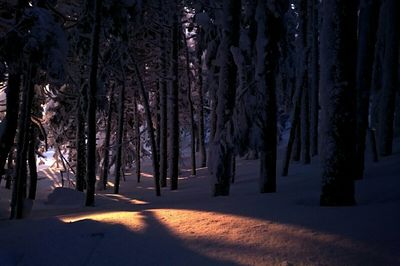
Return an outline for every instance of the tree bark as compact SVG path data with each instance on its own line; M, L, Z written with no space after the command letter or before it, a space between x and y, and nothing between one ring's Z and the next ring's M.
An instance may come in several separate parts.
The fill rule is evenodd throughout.
M86 172L87 178L86 177L87 184L86 201L85 206L94 206L95 202L95 198L96 168L96 113L97 105L96 107L97 85L98 59L99 53L99 44L102 3L102 0L96 0L94 14L95 12L95 19L91 46L91 62L90 75L89 80L90 84L88 92L88 100L87 123L88 123L87 130L88 135L87 144L87 170Z
M107 115L107 121L106 134L104 142L104 157L102 173L100 180L100 183L101 189L106 190L107 188L108 177L109 171L109 163L110 141L111 135L112 119L113 105L114 91L114 87L115 85L113 83L110 94L108 110Z
M387 156L392 154L393 139L394 131L394 120L396 96L396 92L398 89L398 73L399 69L398 65L399 61L399 22L400 5L398 0L384 0L382 7L381 18L380 18L385 25L384 30L385 30L384 37L385 35L382 71L382 90L379 119L379 151L381 156Z
M369 106L371 85L372 83L372 74L374 57L379 14L379 0L361 0L360 5L358 29L358 44L356 84L357 94L357 107L356 140L356 172L355 179L362 179L364 174L364 158L366 143L366 137L368 126Z
M207 157L205 143L205 134L204 111L204 93L203 82L202 55L203 51L201 48L201 42L204 34L202 29L200 27L199 32L199 38L197 43L197 47L198 51L197 50L198 70L198 78L199 100L199 140L200 162L200 167L206 167L207 161Z
M118 118L117 143L116 159L115 168L115 176L114 193L117 194L119 193L120 180L122 164L122 151L123 139L124 127L125 99L125 75L123 75L123 79L119 94L119 99ZM124 66L121 65L122 69ZM121 71L124 72L124 70Z
M169 174L171 182L171 190L175 190L178 189L179 161L179 139L180 135L179 126L179 88L178 65L179 58L178 54L179 46L179 39L180 41L178 14L173 11L172 20L171 26L172 26L171 32L172 48L171 52L170 69L171 82L170 86L169 105L169 112L170 116L168 120L169 122L169 148L171 149L169 152Z
M357 1L338 0L322 1L324 15L321 32L321 108L322 122L321 127L322 143L321 158L323 171L322 176L322 188L320 202L321 206L339 206L355 204L354 189L355 130L355 107L356 93L355 86L356 72L357 32Z
M30 180L29 189L29 193L28 198L34 200L35 200L36 196L37 184L38 175L37 177L36 155L35 150L36 152L36 137L37 135L34 128L33 128L31 124L30 134L30 138L28 150L28 156L29 172Z
M223 26L222 37L220 47L220 61L219 86L217 95L215 134L210 145L210 160L209 169L212 177L213 187L213 196L222 196L229 195L230 183L232 179L232 155L233 157L232 143L230 143L230 122L235 104L236 90L236 79L237 69L231 51L231 47L238 47L239 43L240 28L241 0L223 0Z
M319 29L318 24L319 18L318 9L319 1L315 0L308 0L312 2L312 10L311 29L312 31L310 40L311 44L310 43L311 48L310 55L311 58L309 66L310 82L310 141L311 155L314 156L318 155L318 151L319 147L318 142L319 112Z

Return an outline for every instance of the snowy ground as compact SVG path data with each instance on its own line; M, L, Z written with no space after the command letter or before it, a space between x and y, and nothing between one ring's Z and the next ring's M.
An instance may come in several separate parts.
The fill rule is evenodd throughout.
M230 197L211 198L207 169L199 169L197 177L189 177L189 171L182 171L179 191L162 190L162 197L156 197L151 174L145 170L142 183L137 184L133 176L128 175L126 181L121 184L121 195L112 195L112 188L96 196L97 207L83 207L84 195L71 189L63 188L53 189L60 184L56 171L43 166L40 175L38 199L34 205L29 219L18 221L7 221L6 204L9 194L3 187L0 192L0 214L4 219L0 221L0 265L245 265L400 265L400 153L398 149L395 155L381 160L378 164L368 162L366 179L357 182L356 189L358 206L352 207L319 207L320 173L317 159L309 167L293 163L288 177L278 179L278 194L258 194L257 183L258 162L238 160L237 181L232 187Z

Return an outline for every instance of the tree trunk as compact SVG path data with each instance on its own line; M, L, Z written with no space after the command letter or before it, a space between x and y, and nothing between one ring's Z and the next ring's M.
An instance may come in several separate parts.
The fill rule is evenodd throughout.
M257 57L256 72L257 90L263 97L264 103L261 108L263 108L261 125L262 135L261 134L262 141L260 147L260 170L259 174L260 190L261 193L268 193L276 191L276 168L277 146L277 116L276 81L278 74L278 68L279 52L278 47L283 31L283 24L280 16L284 13L288 6L286 1L266 6L263 0L259 0L256 13L257 27ZM277 10L282 13L278 15Z
M19 103L20 88L21 78L21 74L17 68L14 73L10 71L8 79L7 87L6 92L6 114L0 125L0 177L4 171L4 166L7 159L9 153L14 143L18 123Z
M171 34L172 45L170 65L170 73L171 79L169 100L169 109L170 119L168 119L169 123L169 145L170 149L169 164L169 174L171 182L171 190L175 190L178 189L179 161L179 137L180 133L179 128L179 88L178 65L179 57L178 55L180 35L178 34L179 30L179 24L177 12L173 11L171 27L172 35Z
M138 95L135 91L134 96L134 115L135 139L136 159L136 172L137 182L140 183L141 179L141 144L140 127L138 111L138 105L137 101ZM161 148L162 146L164 144L161 144Z
M398 89L398 73L399 69L398 65L399 59L399 22L400 4L398 0L385 0L383 2L381 16L382 23L385 23L384 32L385 39L384 46L382 72L382 90L379 119L379 149L380 155L385 156L391 155L392 151L394 130L394 120L396 96L396 92Z
M187 91L187 99L189 107L189 111L191 130L191 164L192 168L191 173L194 177L196 174L196 133L194 115L194 110L192 96L192 90L191 81L192 83L190 69L189 48L186 39L186 37L184 33L182 33L182 37L184 38L185 49L186 65L186 70L188 86Z
M118 120L117 138L116 145L117 145L115 169L115 176L114 193L117 194L119 193L120 180L122 164L122 147L123 143L124 123L125 101L125 75L123 75L123 79L121 88L119 94ZM124 72L124 70L121 71ZM125 66L120 66L123 67Z
M145 112L148 131L151 145L152 155L153 171L155 183L156 195L159 196L161 195L160 183L160 179L159 164L155 137L153 124L152 123L152 119L148 97L148 95L144 86L143 80L139 71L138 66L132 54L131 53L131 58L134 65L135 71L139 84L140 91L142 98Z
M95 7L95 19L91 46L91 61L90 76L89 78L90 84L88 92L88 103L87 120L88 126L87 131L88 135L87 144L87 175L86 182L87 180L86 206L94 206L95 200L94 196L95 194L96 172L96 113L97 105L96 107L97 85L98 57L99 55L99 41L102 4L102 0L96 0Z
M11 189L12 178L13 174L13 170L15 167L13 162L14 154L13 147L11 147L8 157L7 162L7 166L6 181L5 188L7 189Z
M101 189L106 190L107 186L109 170L109 163L110 141L111 134L112 120L113 105L114 91L114 87L115 85L113 83L110 94L108 110L107 117L107 121L106 134L104 142L104 158L103 165L102 174L100 178L100 185Z
M357 1L337 0L323 1L323 12L324 16L322 24L321 35L321 107L322 122L321 127L322 143L321 158L323 170L322 179L322 190L320 200L321 206L339 206L355 204L354 191L354 170L355 148L355 102L356 98L355 81L356 77L357 27Z
M213 196L222 196L229 195L230 183L232 179L232 158L233 154L232 143L230 143L230 122L235 104L236 90L236 78L237 70L230 48L239 46L241 4L241 0L223 0L223 25L222 38L220 46L220 61L219 86L217 95L215 134L210 147L210 161L209 168L212 176L213 188Z
M167 58L165 40L165 33L163 30L161 40L162 40L161 49L161 60L160 58L162 75L160 83L160 144L160 173L161 187L166 187L167 183L168 153L168 140L167 103L167 80L166 82L167 74L167 63L166 65Z
M30 119L30 115L34 91L34 81L36 74L36 69L33 65L34 60L32 59L30 64L29 64L27 76L25 76L24 89L22 94L21 111L18 128L17 154L14 183L11 202L11 212L10 219L19 219L23 218L24 200L25 202L27 191L27 155L29 143L29 133L31 121Z
M30 138L28 150L28 155L29 173L30 179L29 192L29 196L28 194L29 199L35 200L36 196L37 184L38 175L37 177L36 154L35 156L36 148L36 137L37 135L35 130L31 125L30 134Z
M199 140L200 162L200 167L206 167L207 159L206 149L205 144L205 134L204 111L204 96L203 85L202 56L203 51L201 48L201 44L200 44L204 34L202 29L200 27L198 35L199 33L200 42L198 38L197 49L199 50L197 51L198 69L198 78L199 100Z
M77 148L76 161L76 190L83 192L86 186L85 178L86 172L86 152L85 121L84 98L83 94L87 93L86 86L81 89L77 111L76 144Z
M311 58L309 66L310 84L310 141L311 155L314 156L318 155L318 138L319 116L319 29L318 25L319 17L318 13L319 7L319 1L315 0L308 0L312 2L312 10L311 29L312 31L310 40L310 44L311 48L310 55Z
M362 179L364 174L364 157L366 142L366 137L368 126L369 106L372 77L373 63L375 51L376 37L378 24L379 10L379 0L361 0L360 5L358 28L358 45L356 82L357 96L357 107L356 140L356 172L355 179Z

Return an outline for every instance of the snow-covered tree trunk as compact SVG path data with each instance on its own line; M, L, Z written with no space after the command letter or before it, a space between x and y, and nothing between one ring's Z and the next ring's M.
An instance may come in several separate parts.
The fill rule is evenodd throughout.
M210 146L209 168L212 177L213 187L213 196L229 195L230 184L232 177L232 163L233 149L231 141L232 128L230 120L232 116L235 104L236 88L236 79L237 69L235 65L231 51L231 47L238 47L239 43L240 29L241 0L223 0L223 14L222 37L220 47L219 64L220 68L219 81L219 87L217 93L216 118L215 133Z
M97 102L97 76L98 68L99 46L99 42L102 4L102 0L96 0L94 10L95 18L91 43L91 63L89 79L88 99L87 120L87 162L86 181L87 183L86 200L85 206L94 206L95 200L94 196L95 194L96 172L96 129L97 123L96 118Z
M168 111L170 115L168 119L169 127L169 174L171 182L171 190L175 190L178 189L179 161L179 139L180 135L179 122L179 86L178 65L179 57L178 55L180 38L181 34L179 34L179 27L178 12L174 10L172 15L171 22L171 44L170 73L170 85ZM176 1L173 1L175 9L177 6Z
M82 191L85 189L86 161L86 154L85 119L85 114L86 110L85 105L85 95L87 92L87 87L82 83L82 88L80 88L80 93L78 101L78 106L76 112L76 145L77 149L76 158L76 188L78 191Z
M394 121L396 92L398 88L399 39L400 31L399 33L400 22L399 18L400 10L400 4L398 0L384 0L382 6L381 19L384 24L384 43L382 71L382 92L380 105L379 124L379 149L380 155L385 156L392 154L394 127Z
M110 143L111 134L112 122L113 104L114 92L114 87L115 85L113 84L110 91L107 115L106 133L104 141L104 151L103 158L102 173L100 177L100 181L99 183L100 189L105 190L106 190L107 186L109 170L109 165Z
M186 69L186 73L188 85L187 90L187 99L189 107L189 114L191 130L191 164L192 170L191 168L191 173L194 177L196 174L196 147L195 149L196 143L196 133L194 115L194 106L192 98L192 86L191 71L190 67L189 48L187 42L186 37L184 33L182 33L182 38L184 38L185 51Z
M357 108L356 141L356 179L360 179L363 177L364 169L364 155L366 143L366 137L368 126L369 106L371 85L372 81L372 75L374 55L379 14L379 0L361 0L360 2L358 26L358 43L356 83L357 89Z
M257 57L256 72L257 90L263 101L263 105L261 105L261 120L259 123L261 127L260 160L260 193L276 192L276 167L277 145L277 110L276 87L276 78L277 80L279 54L278 45L283 33L283 25L281 16L285 13L288 6L286 0L279 3L272 3L266 4L263 0L259 0L256 13L257 29Z
M322 190L320 200L321 206L338 206L355 204L354 191L354 170L355 148L355 109L356 92L355 88L356 72L357 26L357 1L340 0L322 1L323 9L323 19L321 33L321 51L320 55L321 65L321 90L320 94L321 104L321 158L323 171L322 176Z

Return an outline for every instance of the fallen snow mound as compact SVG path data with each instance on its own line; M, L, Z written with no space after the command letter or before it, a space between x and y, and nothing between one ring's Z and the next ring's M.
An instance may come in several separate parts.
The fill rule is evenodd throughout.
M50 205L82 205L85 196L83 192L80 192L73 189L67 188L58 187L53 190L53 192L48 195L47 201L46 203Z

